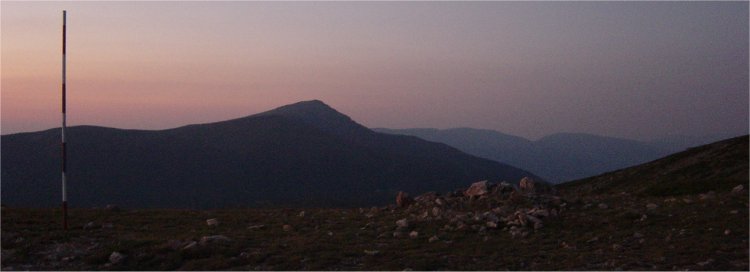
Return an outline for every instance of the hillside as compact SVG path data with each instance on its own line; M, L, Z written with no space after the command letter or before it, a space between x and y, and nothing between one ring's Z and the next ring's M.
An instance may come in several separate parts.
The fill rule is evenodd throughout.
M527 181L521 189L502 183L466 183L447 194L427 193L400 201L402 205L352 209L322 209L314 208L193 210L73 209L70 214L71 230L61 230L59 209L2 208L2 270L373 270L661 270L748 271L750 264L748 249L750 216L748 190L748 136L696 148L643 165L557 186L559 194L536 190Z
M528 140L521 137L506 134L491 130L467 128L459 128L439 130L435 129L394 129L376 128L375 131L392 134L411 135L430 141L448 144L462 151L481 157L497 161L531 171L553 183L559 183L587 177L647 162L675 152L681 151L688 146L683 144L697 143L699 139L681 142L679 137L664 139L653 143L579 133L560 133L547 136L535 141Z
M297 103L247 117L215 123L192 125L160 131L128 130L87 126L70 127L67 132L69 193L70 204L75 207L92 207L113 204L125 207L172 208L195 208L293 206L349 207L384 203L401 190L417 194L429 190L448 191L468 182L484 179L518 181L522 176L535 176L520 169L468 155L446 145L424 141L415 137L380 134L363 127L320 101L314 100ZM60 129L51 130L2 136L2 201L4 205L26 207L57 207L60 199Z
M749 175L748 166L749 139L746 135L690 149L644 164L584 179L561 184L556 187L576 195L599 194L609 194L623 192L652 196L676 196L687 194L703 193L712 190L729 190L738 184L747 184Z

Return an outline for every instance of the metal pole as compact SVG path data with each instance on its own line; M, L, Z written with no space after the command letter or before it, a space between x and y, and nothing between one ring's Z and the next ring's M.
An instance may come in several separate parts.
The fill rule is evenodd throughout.
M62 125L61 130L62 168L62 199L63 221L63 226L66 231L68 229L67 214L67 201L66 178L66 142L65 138L66 120L66 12L64 9L63 12L62 44Z

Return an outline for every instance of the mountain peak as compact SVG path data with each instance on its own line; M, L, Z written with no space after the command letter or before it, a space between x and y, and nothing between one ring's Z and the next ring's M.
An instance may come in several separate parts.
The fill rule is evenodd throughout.
M320 100L308 100L287 105L265 112L255 115L256 116L280 116L300 121L325 131L340 135L355 131L370 130L355 122L349 117L339 112Z

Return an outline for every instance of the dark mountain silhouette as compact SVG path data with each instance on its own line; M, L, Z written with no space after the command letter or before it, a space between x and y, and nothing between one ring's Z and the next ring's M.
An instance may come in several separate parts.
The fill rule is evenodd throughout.
M69 193L69 203L75 207L88 207L112 204L131 207L207 208L251 206L348 206L389 203L399 189L414 194L429 191L449 191L482 179L517 181L524 176L535 176L523 170L466 154L446 145L425 141L415 137L376 133L360 125L318 100L297 103L247 117L215 123L192 125L160 131L130 130L88 126L71 127L67 130ZM60 129L51 129L45 131L7 135L2 136L2 203L6 205L44 207L57 206L60 201Z
M705 193L712 190L718 192L730 192L734 186L741 185L748 186L749 176L750 138L746 135L697 147L640 165L558 185L557 187L569 194L576 195L598 194L602 195L609 194L613 195L625 192L632 194L648 196L672 196Z
M440 130L434 129L392 129L376 128L375 131L386 133L417 136L426 140L448 144L470 154L494 160L534 172L552 183L557 183L587 177L622 168L650 161L681 150L685 147L674 141L667 141L662 145L631 140L577 133L564 133L554 134L535 141L490 130L485 130L466 128L460 128Z

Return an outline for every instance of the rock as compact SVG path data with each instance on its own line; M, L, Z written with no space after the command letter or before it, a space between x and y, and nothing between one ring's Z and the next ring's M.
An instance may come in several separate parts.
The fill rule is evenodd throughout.
M486 227L495 229L496 227L497 229L498 225L496 222L495 222L490 221L486 222Z
M439 238L437 236L433 236L429 238L428 241L430 243L434 242L439 241Z
M533 228L535 229L533 230L537 230L543 228L543 223L541 222L534 222Z
M232 240L227 237L223 235L214 235L210 236L204 236L201 238L199 244L204 245L212 243L220 243L229 242Z
M115 264L121 263L125 258L126 256L116 251L114 253L113 251L109 257L109 259L110 263Z
M488 189L488 181L484 180L485 181L481 181L473 183L465 192L464 190L464 195L468 197L472 197L485 195L489 192Z
M522 192L532 193L535 192L535 182L532 178L528 177L525 177L521 179L519 183L519 187Z
M289 232L287 231L292 231L293 229L294 228L290 225L286 224L282 226L283 230Z
M409 237L412 238L417 238L419 235L420 234L416 231L412 231L409 233Z
M595 242L599 240L599 237L597 236L594 237L586 241L586 243L591 243Z
M199 244L195 241L192 241L190 242L181 249L183 250L189 250L194 248Z
M374 256L380 253L379 252L378 250L364 250L364 252L365 254L370 256Z
M441 209L437 207L433 207L432 210L432 215L435 217L437 217L441 215Z
M265 225L261 225L263 224L259 225L255 225L247 227L248 230L257 230L264 229L265 227Z
M530 215L526 215L527 220L533 222L534 224L541 223L542 223L542 220L534 216Z
M744 190L744 186L741 184L736 186L731 190L731 194L736 195L742 194L743 190Z
M700 194L699 196L699 199L704 201L711 200L715 199L716 198L716 194L714 191L710 191L704 194Z
M702 266L706 266L714 262L714 259L710 258L709 259L703 262L700 262L696 263L697 265Z
M215 227L219 225L219 222L217 218L210 218L212 219L207 219L206 222L209 227Z
M600 209L607 209L608 207L608 205L604 203L599 203L598 206Z
M86 230L92 229L96 228L96 224L93 222L89 222L83 226L83 229Z
M402 192L404 191L399 191L396 197L396 203L398 207L402 208L407 207L413 203L414 202L412 198L410 197L409 197L408 193Z
M394 231L392 235L395 238L399 238L403 236L404 235L403 232L399 231Z
M118 207L118 206L110 204L109 204L105 206L105 210L107 211L114 212L118 212L122 210Z
M301 211L298 215L300 217L305 217L305 213L306 215L305 211Z
M109 229L115 228L113 227L115 226L111 223L106 223L102 225L102 228Z
M729 229L725 229L724 234L725 235L730 235L731 234L731 230Z
M655 209L659 207L657 204L652 203L648 203L646 206L647 209L651 210Z
M395 223L398 227L400 229L404 229L409 227L409 223L408 219L404 218L404 219L397 220Z
M644 235L643 234L639 232L635 232L633 235L634 238L639 239L644 237Z

